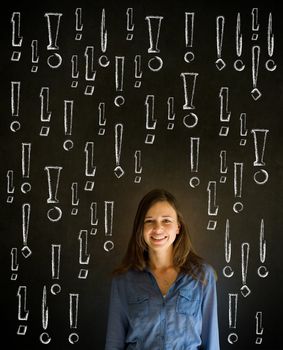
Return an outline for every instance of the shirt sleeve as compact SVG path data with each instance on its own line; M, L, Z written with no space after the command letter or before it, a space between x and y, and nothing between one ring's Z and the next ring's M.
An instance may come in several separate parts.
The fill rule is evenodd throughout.
M214 271L212 267L208 267L205 278L206 278L203 291L202 310L202 336L203 350L220 350L219 339L218 317L217 306L216 276Z
M121 296L121 292L119 289L119 284L117 278L113 278L111 285L110 302L109 304L108 319L105 350L125 350L125 341L128 325L128 321L123 306L123 302Z

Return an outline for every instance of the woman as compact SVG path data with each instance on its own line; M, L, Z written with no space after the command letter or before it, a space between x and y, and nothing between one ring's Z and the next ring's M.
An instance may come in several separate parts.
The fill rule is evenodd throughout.
M106 342L105 350L122 350L126 349L161 350L219 350L216 284L214 270L199 257L193 250L192 246L184 220L173 195L165 190L155 189L146 194L139 204L135 218L132 233L125 256L120 267L115 270L112 282Z

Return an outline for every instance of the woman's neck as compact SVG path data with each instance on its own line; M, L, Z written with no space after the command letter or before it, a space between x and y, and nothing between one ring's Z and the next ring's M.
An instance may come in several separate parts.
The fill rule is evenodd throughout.
M158 252L150 251L149 254L149 264L151 269L154 270L166 270L172 268L174 268L173 259L173 255L172 250L168 250L170 251L162 252Z

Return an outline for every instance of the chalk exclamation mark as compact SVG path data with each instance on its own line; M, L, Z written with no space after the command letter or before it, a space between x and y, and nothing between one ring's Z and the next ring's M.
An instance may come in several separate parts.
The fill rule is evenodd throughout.
M31 143L22 143L22 175L24 179L29 179L30 175L30 171L31 153ZM28 182L24 182L23 184L22 182L21 189L22 193L26 194L27 193L31 190L31 184Z
M236 329L237 325L237 318L238 300L238 294L236 293L229 293L229 328ZM231 344L233 344L237 342L238 341L238 337L237 333L233 332L228 335L228 342Z
M123 91L124 79L124 65L125 57L123 56L115 56L115 84L116 90L117 92L121 92ZM114 104L118 107L122 106L125 102L125 98L121 95L119 95L115 97Z
M241 136L240 142L240 146L245 146L246 144L246 136L248 135L247 124L247 118L246 113L241 113L240 116L240 138Z
M31 45L31 56L32 66L31 71L32 73L36 73L38 69L39 56L38 51L38 40L32 40Z
M186 48L192 48L193 44L194 23L194 18L195 14L194 12L185 12L185 44ZM194 53L191 51L187 51L184 56L184 61L188 63L192 62L195 58Z
M248 265L249 261L249 255L250 247L249 243L245 243L247 242L241 244L241 263L242 281L241 294L245 297L247 297L251 292L250 288L248 287L246 283L247 281Z
M105 235L106 239L108 238L106 237L112 237L113 227L113 221L114 205L114 201L104 201L104 215L105 231ZM114 249L114 242L111 240L107 240L104 244L104 249L107 253L108 252Z
M226 175L228 171L227 160L227 151L225 150L221 150L220 153L219 158L220 156L220 173L221 175L220 179L220 183L225 183L227 179Z
M92 227L90 233L92 235L96 235L97 233L98 218L97 215L97 202L92 202L90 206L90 223Z
M29 312L27 309L27 287L25 286L19 286L17 294L18 300L18 320L21 321L26 321L28 320ZM25 335L27 330L27 325L23 324L25 325L19 325L17 332L17 335Z
M46 203L55 204L60 202L57 198L59 183L61 171L63 168L59 166L47 166L44 168L47 173L48 187L49 196ZM55 222L60 220L62 216L62 210L57 206L53 206L53 208L49 209L47 213L47 217L51 222Z
M254 140L255 160L252 164L257 167L260 166L265 166L264 157L267 135L269 131L268 129L252 129L251 132L253 135ZM262 185L268 181L269 176L268 172L265 169L261 169L255 173L254 176L254 181L258 184Z
M272 57L273 57L274 51L274 36L272 28L272 13L269 13L268 26L267 41L268 53L269 59L266 61L265 66L268 71L274 71L277 67Z
M200 141L200 137L191 137L190 140L190 168L192 173L198 173L199 161L199 151ZM189 182L191 187L193 188L197 187L200 183L200 181L199 177L195 176L191 177Z
M45 122L49 123L50 121L52 112L49 111L49 87L42 87L40 93L39 98L40 96L40 102L41 106L40 115L41 122ZM48 126L42 126L40 132L40 136L48 136L50 129L50 127Z
M19 117L19 112L20 96L20 92L21 82L17 81L11 81L11 111L12 117ZM15 120L10 125L10 127L11 131L15 132L19 130L21 127L21 125L19 121Z
M226 122L226 123L230 121L231 113L229 110L229 88L227 87L221 87L219 94L220 102L220 122ZM220 136L227 136L229 132L229 126L222 126L219 133Z
M75 40L80 41L82 38L83 23L82 22L82 8L76 8L75 13L75 29L76 31Z
M65 135L71 136L72 135L73 115L73 100L64 100L64 125ZM67 151L71 150L73 148L74 144L72 140L68 139L64 141L63 148Z
M195 108L193 102L195 90L197 75L198 77L198 73L181 73L180 76L181 76L183 80L184 94L184 99L185 103L183 105L183 110L194 110ZM183 118L183 122L186 127L191 128L195 127L196 126L198 122L198 118L196 114L192 112L191 112Z
M16 280L18 276L17 272L19 267L18 258L18 252L17 248L13 247L11 250L11 270L12 272L10 280Z
M21 13L19 12L13 12L11 19L12 27L12 44L13 48L20 48L22 45L23 38L21 35L20 25L21 17ZM11 61L19 61L21 56L21 51L17 51L17 50L12 52Z
M104 102L100 102L98 108L98 122L99 128L98 135L104 135L105 133L106 120L105 113L105 104Z
M8 170L7 173L7 194L8 194L6 202L8 203L12 203L14 199L14 196L12 195L15 191L14 180L14 171L12 170Z
M31 249L28 247L27 243L29 231L30 217L31 209L31 205L28 203L24 203L22 206L22 226L23 242L23 246L21 250L22 254L25 258L28 258L32 253Z
M134 25L133 20L133 8L128 8L126 12L127 20L127 33L126 40L132 40L133 38Z
M141 55L136 55L134 59L135 69L134 67L135 75L135 82L134 87L136 88L140 88L141 86L141 80L143 73L141 67Z
M146 19L148 23L148 27L149 37L150 46L148 49L148 53L159 53L160 51L158 47L160 31L161 26L161 22L163 18L162 16L148 16L144 18ZM150 70L154 72L158 71L162 68L163 64L162 60L159 56L155 56L148 61L148 66Z
M48 326L49 314L49 312L47 304L47 292L45 284L43 288L42 301L41 314L42 322L42 326L44 331L45 332L41 333L40 338L41 343L46 344L47 344L51 341L51 337L49 335L46 331Z
M256 314L255 318L256 320L256 336L255 344L259 345L262 344L262 338L264 329L262 325L263 324L262 320L263 316L263 313L259 311Z
M216 198L217 198L216 193L217 185L216 181L209 181L207 188L208 196L208 215L211 216L217 216L219 208L219 206L215 203L217 203ZM207 230L215 230L217 223L217 221L215 220L209 220L207 227Z
M78 310L79 294L75 293L69 293L69 316L70 328L73 329L77 329L78 314ZM79 335L75 332L71 332L68 338L68 339L71 344L74 344L78 342L79 340Z
M241 22L241 16L239 12L238 12L237 16L236 31L236 51L237 59L235 60L234 65L235 70L240 71L244 70L245 66L241 58L242 54L242 41Z
M135 153L134 158L135 156L135 174L136 174L134 182L136 183L140 183L141 181L142 166L141 165L141 150L136 150Z
M232 277L234 274L234 272L229 264L231 259L231 249L230 230L230 224L229 219L226 219L225 234L225 260L227 265L223 268L223 275L228 278Z
M78 193L78 182L73 182L71 186L72 200L72 208L71 215L77 215L78 213L78 206L79 202Z
M86 85L84 93L86 95L92 95L94 91L94 81L96 76L96 72L94 69L94 47L92 46L87 46L84 53L86 65L85 70L85 80L88 82L93 82L93 84L91 85Z
M89 265L90 255L88 252L88 234L87 230L80 230L79 236L78 239L80 243L79 250L79 264L84 265ZM88 269L85 268L81 268L79 272L78 278L81 279L86 279L88 274Z
M105 9L102 10L101 21L100 39L102 55L100 56L99 61L100 66L105 67L107 67L108 66L110 62L108 58L105 54L107 49L107 42L108 36L106 28L105 11Z
M217 16L216 21L216 43L217 55L217 59L215 63L219 71L220 71L225 68L226 65L223 59L222 58L222 51L224 32L224 28L225 20L224 16Z
M85 176L90 177L94 177L96 173L96 167L94 163L94 142L86 142L85 149L84 148L85 154ZM89 181L86 181L84 189L86 191L92 191L94 187L95 183L93 179L93 181L87 180Z
M235 198L240 198L242 197L242 193L243 173L243 163L240 163L234 162L234 194ZM239 201L238 201L234 203L233 208L234 212L237 213L241 212L243 209L243 203Z
M61 251L61 244L52 244L51 248L51 266L52 280L59 280L60 274ZM60 284L56 283L53 283L51 287L51 293L54 295L56 295L61 292L61 288Z
M78 66L78 55L72 55L71 60L71 74L73 81L72 79L71 87L73 88L77 88L78 84L79 73Z
M155 96L153 95L147 95L146 98L145 102L146 110L146 130L155 130L156 128L157 120L154 119L154 108ZM151 134L151 133L146 135L145 143L148 144L153 144L155 139L155 134Z
M121 166L120 163L121 154L122 148L123 128L123 124L116 124L115 127L115 160L116 166L114 170L114 173L118 179L124 175L125 173L125 172Z
M47 20L49 45L48 43L47 49L52 51L59 50L59 46L57 44L60 22L62 14L63 13L45 13L45 16ZM61 65L62 61L62 57L59 53L55 52L55 53L49 56L47 60L49 67L53 68L57 68Z
M168 122L167 126L167 130L173 130L175 125L174 123L175 119L175 115L174 104L174 97L168 97L167 104L168 108L167 109L167 118Z
M266 241L264 238L264 233L265 229L264 224L264 219L261 219L260 227L259 242L259 252L260 262L262 265L258 268L257 272L259 276L260 277L264 278L268 276L269 272L267 268L264 264L266 259Z

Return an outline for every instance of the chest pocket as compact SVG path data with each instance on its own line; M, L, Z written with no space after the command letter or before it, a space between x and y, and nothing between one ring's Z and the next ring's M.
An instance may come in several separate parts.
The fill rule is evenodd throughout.
M146 295L142 295L138 296L132 296L129 298L128 305L129 316L133 321L140 320L144 318L148 315L149 311L149 297Z
M196 317L199 311L200 307L200 299L196 289L190 289L185 288L181 289L178 296L176 310L178 313L190 316Z

